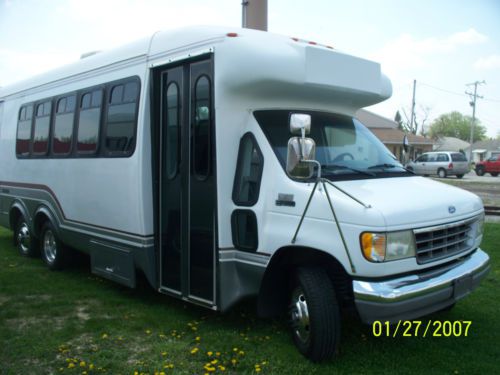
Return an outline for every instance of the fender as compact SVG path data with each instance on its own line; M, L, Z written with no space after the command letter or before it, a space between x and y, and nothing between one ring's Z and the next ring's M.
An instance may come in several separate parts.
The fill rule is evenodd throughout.
M54 226L59 233L61 223L56 214L54 214L52 210L45 204L40 204L37 208L34 215L33 224L33 232L36 237L38 237L40 233L41 228L45 220L49 219Z
M10 209L9 210L9 222L10 228L11 230L15 230L15 226L16 226L19 215L14 214L15 210L19 211L21 215L25 217L27 221L29 226L32 226L32 219L30 215L29 216L29 211L27 207L22 200L16 198L11 205ZM34 228L30 228L31 231Z

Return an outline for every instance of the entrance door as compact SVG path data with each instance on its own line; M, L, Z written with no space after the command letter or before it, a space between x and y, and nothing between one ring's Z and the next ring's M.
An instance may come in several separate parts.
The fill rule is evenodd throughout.
M212 86L212 59L205 59L161 69L155 75L160 85L159 115L159 149L160 153L159 168L159 216L160 276L161 289L188 299L210 305L215 305L214 287L215 243L215 230L214 221L215 211L214 140Z

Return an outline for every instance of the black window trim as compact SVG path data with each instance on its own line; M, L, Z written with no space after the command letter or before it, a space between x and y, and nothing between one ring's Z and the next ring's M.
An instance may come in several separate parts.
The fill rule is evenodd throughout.
M105 92L103 95L103 100L105 99L103 110L101 114L101 126L102 130L100 136L101 152L102 156L111 158L116 157L129 157L133 155L135 151L137 143L138 118L139 112L139 107L141 96L141 79L137 76L133 76L107 83L105 86ZM108 115L109 109L112 105L110 102L113 88L122 84L125 90L126 83L136 82L138 87L135 103L134 129L133 134L133 142L131 150L127 151L111 151L107 150L105 145L108 126ZM133 103L133 101L123 101L119 104L129 103ZM124 95L125 91L121 94Z
M137 146L137 136L139 124L139 112L142 90L140 77L136 75L120 79L91 86L76 90L61 93L61 94L33 101L22 103L19 109L17 119L16 134L14 151L17 159L36 159L45 158L50 159L73 158L104 158L129 157L133 155ZM136 102L134 125L134 140L133 147L128 153L118 152L108 153L105 149L105 133L108 104L108 99L110 89L120 83L125 84L132 81L138 82L138 90ZM78 134L81 100L84 94L98 90L102 89L101 107L101 111L99 119L99 126L97 148L96 152L78 152L77 147L77 138ZM55 154L52 149L57 103L61 98L73 96L76 98L73 122L73 130L71 151L66 154ZM38 105L50 101L51 105L49 128L48 151L42 154L33 154L33 142L36 113L36 109ZM17 153L17 137L19 126L21 110L32 106L30 137L29 142L29 152L24 155Z
M234 209L231 215L231 226L232 238L233 244L237 250L248 252L253 252L253 253L257 252L259 246L258 223L256 215L254 211L250 209ZM241 246L238 235L237 226L237 216L241 213L249 214L255 222L255 246L253 247Z
M246 132L240 139L238 150L236 169L234 177L233 186L232 199L235 205L239 206L248 207L254 206L257 203L260 196L260 192L261 184L265 161L264 156L254 135L252 132ZM250 201L243 201L239 200L238 195L240 188L241 172L242 164L244 156L243 153L242 146L246 139L250 139L250 140L257 151L259 156L261 160L261 165L259 171L257 185L257 190L256 195L254 199Z
M53 97L49 98L45 98L37 101L33 103L33 112L31 128L30 147L30 153L29 158L37 159L46 158L49 154L51 150L52 127L54 104L54 98ZM49 117L49 131L47 141L47 150L42 153L35 153L34 148L34 138L37 118L43 118L45 117ZM51 106L51 112L47 115L42 114L41 116L37 116L37 109L39 105L44 105L49 102Z
M211 170L212 158L212 138L213 116L213 91L212 93L213 87L211 77L206 73L202 73L197 77L193 86L194 96L193 94L192 115L193 118L192 123L192 140L193 138L192 147L192 163L193 175L197 180L202 181L206 181L210 176L212 172ZM208 82L209 86L209 104L209 119L207 137L208 137L207 142L207 153L206 157L208 162L206 174L200 174L197 170L195 161L196 159L196 141L195 143L196 129L195 119L196 113L196 104L198 100L198 94L197 87L199 83L202 78L206 78Z

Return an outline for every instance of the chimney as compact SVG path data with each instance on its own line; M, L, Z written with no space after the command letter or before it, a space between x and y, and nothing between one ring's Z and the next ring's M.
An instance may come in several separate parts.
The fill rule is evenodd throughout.
M267 31L267 18L268 20L267 12L267 0L242 0L242 27L247 28L265 31Z

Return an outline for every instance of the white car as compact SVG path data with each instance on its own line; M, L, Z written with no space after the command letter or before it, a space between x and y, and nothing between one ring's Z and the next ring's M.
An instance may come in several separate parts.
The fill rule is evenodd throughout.
M454 175L458 178L462 178L465 174L469 172L469 167L468 162L464 154L459 152L445 152L442 151L438 152L430 152L422 154L414 161L407 164L407 169L414 172L415 174L427 176L430 175L436 175L442 178L446 178L447 176Z

